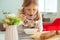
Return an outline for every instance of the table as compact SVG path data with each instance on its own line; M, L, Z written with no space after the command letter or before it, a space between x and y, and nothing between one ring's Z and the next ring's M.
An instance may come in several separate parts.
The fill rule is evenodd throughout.
M21 40L35 40L29 37L31 35L26 34L23 32L19 32L18 35L18 39Z
M60 35L56 35L58 34L55 35L52 37L48 39L44 39L47 40L60 40ZM41 33L35 33L35 35L30 36L36 40L41 40L39 35L41 35ZM37 35L37 36L36 37L36 35Z
M46 40L60 40L60 35L56 35L52 37Z

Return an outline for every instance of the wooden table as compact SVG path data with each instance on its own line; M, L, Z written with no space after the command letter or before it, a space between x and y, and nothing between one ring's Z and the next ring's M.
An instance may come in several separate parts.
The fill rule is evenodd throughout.
M46 40L60 40L60 35L56 35L52 37Z
M30 36L30 35L25 33L23 30L21 24L18 28L18 40L34 40L28 36Z
M25 32L21 32L19 33L18 34L18 39L21 40L35 40L29 37L30 35L23 33Z
M29 37L36 39L34 40L41 40L39 35L41 35L41 33L34 33L36 34ZM60 40L60 35L56 35L52 37L48 39L45 40ZM36 37L36 35L37 35L37 36Z

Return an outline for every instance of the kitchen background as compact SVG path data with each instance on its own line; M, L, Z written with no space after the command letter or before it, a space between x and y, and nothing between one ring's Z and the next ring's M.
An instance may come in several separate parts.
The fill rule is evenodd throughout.
M18 9L22 7L21 6L23 2L23 0L0 0L0 22L2 22L2 20L4 17L5 16L1 13L3 13L2 10L5 11L10 12L16 14L18 13ZM55 6L57 7L56 10L58 11L54 12L42 12L42 13L44 16L42 17L46 18L50 18L50 22L52 22L55 18L60 17L60 0L57 0L57 3L55 4L54 3L54 2L55 0L51 3L53 3L52 5L57 5ZM0 40L4 40L5 36L4 38L5 34L5 32L3 31L4 32L0 32ZM41 6L44 7L42 9L44 8L44 11L46 11L45 8L46 7ZM42 5L41 3L40 7L41 5ZM40 1L41 1L42 0L40 0ZM53 7L54 6L52 6L52 7Z

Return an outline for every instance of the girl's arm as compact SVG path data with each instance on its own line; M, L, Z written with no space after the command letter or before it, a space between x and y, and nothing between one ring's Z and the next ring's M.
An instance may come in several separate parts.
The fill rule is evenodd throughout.
M21 17L22 21L25 21L26 20L26 16L24 14L20 14L20 19Z
M38 20L38 25L40 29L40 32L44 31L43 30L42 18L42 14L40 12L40 20Z
M40 19L34 23L36 23L35 29L36 28L38 28L38 33L39 31L42 32L43 30L42 21L42 17L41 13L39 14L40 16L39 15Z

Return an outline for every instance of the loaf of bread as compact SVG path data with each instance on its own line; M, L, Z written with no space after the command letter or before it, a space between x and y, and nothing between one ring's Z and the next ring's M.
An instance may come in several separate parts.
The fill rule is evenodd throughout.
M56 34L59 35L60 35L60 31L56 31Z
M55 34L56 36L56 31L47 31L49 32L42 33L40 36L40 40L44 40L54 36Z

